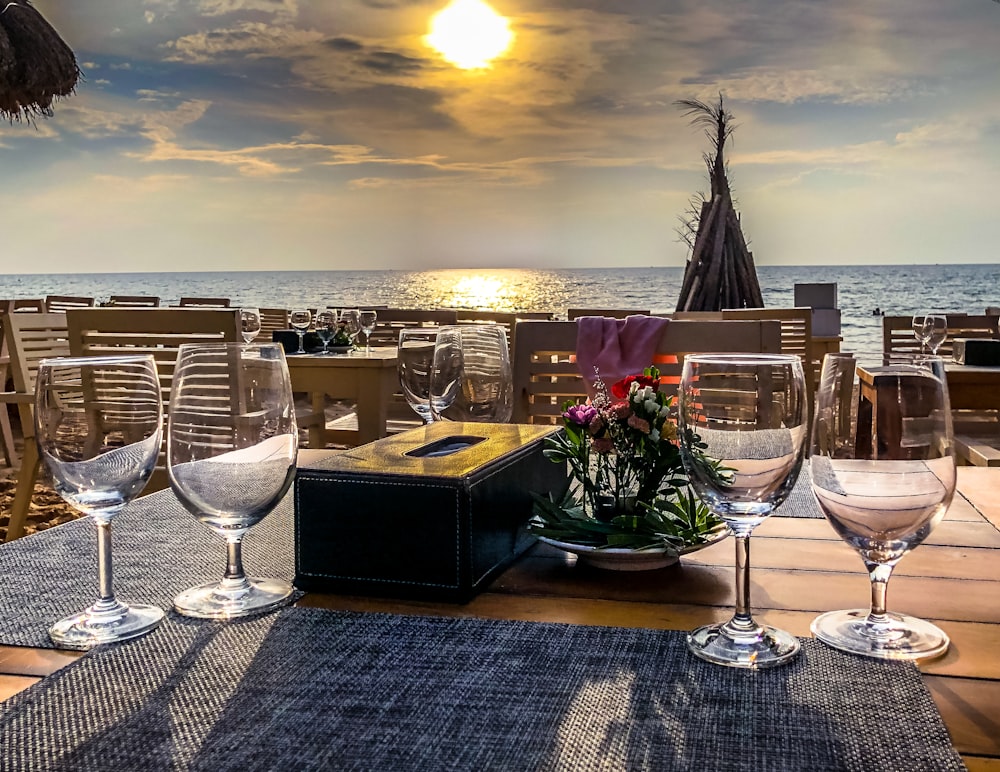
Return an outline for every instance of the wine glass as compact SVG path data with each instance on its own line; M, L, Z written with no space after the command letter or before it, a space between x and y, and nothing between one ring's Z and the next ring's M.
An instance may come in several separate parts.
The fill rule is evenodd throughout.
M307 309L298 309L292 311L290 315L289 322L298 335L298 348L295 354L301 354L306 353L304 347L304 336L312 320L311 312Z
M326 309L317 313L315 323L315 329L323 343L323 347L322 354L327 354L329 344L335 333L338 321L336 310Z
M510 420L513 408L512 372L505 331L499 324L481 325L452 325L439 328L436 338L429 387L429 400L433 419L473 422L506 422Z
M289 375L282 347L277 344L185 344L180 347L171 391L168 425L167 466L171 488L192 516L225 539L228 551L224 578L185 590L174 598L174 608L183 615L206 618L232 618L258 613L286 604L293 590L288 583L277 579L248 578L243 571L241 547L244 534L271 510L286 493L294 477L298 438Z
M929 332L926 327L926 316L922 314L917 314L912 317L911 323L915 338L919 343L921 353L925 352L927 347L929 336Z
M111 532L111 518L142 491L153 472L162 441L162 400L155 361L152 355L47 358L40 362L36 383L36 435L41 456L52 475L54 488L71 506L92 517L97 526L99 596L96 602L81 612L61 620L48 630L52 641L71 649L88 649L99 644L130 639L142 635L159 625L164 615L163 609L144 605L126 605L115 597L113 586Z
M838 535L859 552L871 578L871 608L828 612L815 619L810 627L817 638L838 649L877 658L896 659L929 658L943 653L949 645L948 636L933 624L911 616L886 611L886 587L896 563L924 540L945 515L956 486L951 414L943 360L937 357L896 357L890 365L858 368L857 360L849 355L825 356L816 401L810 465L812 489L817 502ZM861 393L865 404L854 396ZM859 406L871 407L871 414Z
M800 359L795 355L699 354L685 357L679 390L680 445L684 467L696 492L734 533L736 546L736 610L730 621L698 628L688 635L688 646L696 656L714 663L743 668L767 668L791 661L801 646L796 638L784 631L757 623L751 615L749 541L753 529L771 515L793 489L802 463L808 421L805 382Z
M259 308L255 307L244 307L240 309L240 320L242 337L245 343L249 343L253 341L261 331L261 317Z
M371 350L370 341L370 336L376 326L377 318L377 314L375 310L364 310L360 312L359 320L361 330L365 333L366 339L366 344L365 353L369 354Z
M438 332L437 328L412 327L401 329L397 349L397 368L400 382L404 396L410 406L426 424L434 421L429 402L430 377L433 361L436 337Z
M924 317L923 330L926 345L931 355L936 355L938 349L947 338L947 332L948 324L947 317L943 315L928 315Z
M352 346L355 345L356 339L362 328L361 326L360 313L359 309L343 309L340 315L340 321L344 326L346 332L350 338Z

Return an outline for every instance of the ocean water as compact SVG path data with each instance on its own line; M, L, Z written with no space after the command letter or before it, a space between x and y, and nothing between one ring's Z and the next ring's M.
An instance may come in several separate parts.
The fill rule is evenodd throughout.
M405 271L328 271L74 274L47 275L29 274L0 276L0 298L39 298L51 294L91 296L102 300L113 294L159 296L163 305L175 304L182 296L230 297L234 304L268 307L366 306L473 308L503 311L549 311L563 318L568 308L637 308L666 313L675 309L683 275L683 268L638 268L451 270ZM842 320L843 349L860 353L881 350L881 320L872 311L877 308L890 315L937 312L983 313L987 305L1000 305L1000 265L959 265L829 266L759 266L758 275L766 307L792 307L795 283L837 283Z

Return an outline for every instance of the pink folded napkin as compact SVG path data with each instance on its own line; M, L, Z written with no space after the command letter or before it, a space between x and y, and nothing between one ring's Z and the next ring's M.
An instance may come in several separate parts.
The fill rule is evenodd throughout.
M595 397L596 366L599 371L599 375L609 389L617 381L631 374L638 374L651 365L659 342L669 321L668 318L639 315L632 315L623 320L605 317L585 316L577 319L577 366L585 382L588 393L591 398Z

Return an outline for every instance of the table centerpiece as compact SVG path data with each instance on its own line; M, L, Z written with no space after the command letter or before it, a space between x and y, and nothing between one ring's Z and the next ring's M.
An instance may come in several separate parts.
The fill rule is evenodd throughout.
M660 391L659 371L651 366L639 374L628 376L608 388L599 376L596 381L596 395L588 402L566 401L562 415L564 431L546 440L545 456L554 463L567 463L571 483L562 497L534 495L533 516L528 527L540 540L578 555L581 560L594 566L619 570L637 570L662 567L676 562L679 555L705 547L729 535L725 524L696 496L685 473L679 449L677 425L671 415L673 398ZM716 461L705 456L703 460L724 476L726 470Z

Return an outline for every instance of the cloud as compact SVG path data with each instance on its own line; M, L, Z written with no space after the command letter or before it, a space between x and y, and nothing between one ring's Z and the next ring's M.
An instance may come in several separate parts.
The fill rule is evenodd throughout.
M230 28L221 28L184 36L166 43L165 47L175 53L165 56L165 61L196 63L206 63L233 56L253 58L282 54L287 55L290 50L322 40L323 34L312 30L299 30L292 27L275 27L262 22L244 22Z

